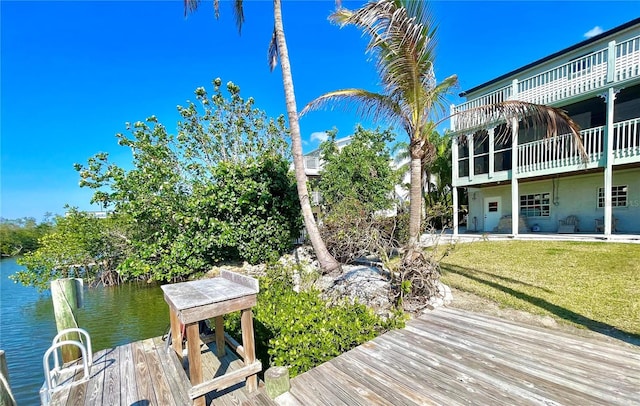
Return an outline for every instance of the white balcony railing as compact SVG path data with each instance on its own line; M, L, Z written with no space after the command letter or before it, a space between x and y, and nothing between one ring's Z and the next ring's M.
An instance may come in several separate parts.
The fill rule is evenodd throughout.
M554 104L573 97L605 88L613 83L627 81L634 78L640 77L640 35L610 47L603 48L535 75L522 79L515 79L512 83L494 91L470 100L457 106L452 106L451 114L468 110L480 106L512 99L539 104ZM461 131L470 128L465 125L473 125L474 120L459 120L454 120L454 131Z
M518 89L517 100L540 104L549 104L596 89L601 88L606 84L608 49L603 49L564 64L518 82Z
M615 73L614 75L615 81L623 81L635 77L640 76L640 36L638 36L629 40L616 45L615 48L616 59L615 68Z
M572 134L566 134L559 136L540 140L524 144L518 146L518 172L519 174L546 170L582 164L583 159L580 153L579 146ZM581 131L582 140L589 162L594 162L600 159L603 151L604 127L596 127Z
M614 124L613 155L615 159L630 158L640 156L640 118L633 119L617 123Z
M311 156L306 156L305 158L304 156L304 161L305 169L313 170L317 170L320 169L320 161L319 157Z
M502 102L510 99L512 94L512 86L508 85L499 89L495 91L482 96L471 100L460 105L456 107L456 112L466 111L478 107L485 105L493 104Z

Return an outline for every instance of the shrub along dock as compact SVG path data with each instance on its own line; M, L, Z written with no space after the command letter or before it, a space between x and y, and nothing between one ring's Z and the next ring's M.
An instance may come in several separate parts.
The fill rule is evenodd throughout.
M598 337L582 337L555 330L527 325L477 313L441 307L407 323L406 328L386 333L293 379L290 391L276 399L278 403L290 405L388 405L537 404L572 405L595 404L620 405L640 404L640 348ZM95 356L89 380L69 385L54 394L51 405L190 405L188 375L173 351L166 352L165 342L158 337L98 352ZM222 391L207 394L207 405L274 405L262 388L250 394L245 391L243 383ZM215 343L201 345L203 372L209 376L218 376L243 366L231 350L220 360L216 359Z

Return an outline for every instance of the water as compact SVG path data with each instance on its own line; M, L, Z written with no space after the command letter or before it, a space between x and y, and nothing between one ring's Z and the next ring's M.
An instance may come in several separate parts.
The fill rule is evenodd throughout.
M10 280L8 276L23 268L12 259L2 259L0 263L0 349L5 349L12 391L19 406L39 404L39 390L44 380L42 358L56 332L53 308L49 291L40 293L34 288L25 287ZM163 299L162 291L158 286L143 284L129 284L117 287L85 289L84 296L84 306L78 312L78 325L90 333L94 352L130 342L161 335L166 331L169 323L168 308Z

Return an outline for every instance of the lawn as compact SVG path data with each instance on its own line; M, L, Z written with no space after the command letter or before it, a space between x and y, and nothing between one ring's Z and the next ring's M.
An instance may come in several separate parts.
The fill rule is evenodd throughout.
M542 315L546 315L597 331L608 331L614 329L640 338L640 244L586 243L580 242L518 241L484 241L482 242L458 244L442 262L442 281L448 285L495 301L504 306Z

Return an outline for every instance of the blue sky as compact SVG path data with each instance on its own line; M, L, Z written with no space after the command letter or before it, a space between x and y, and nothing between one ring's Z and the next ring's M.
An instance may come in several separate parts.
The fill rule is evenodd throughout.
M96 152L109 152L111 159L127 167L131 160L129 151L116 145L115 133L124 132L124 123L138 121L154 114L173 133L178 116L175 106L193 98L195 88L209 85L216 76L239 85L245 97L254 96L257 106L273 116L286 113L280 71L270 72L267 65L267 49L273 28L271 1L245 1L245 24L240 37L235 26L230 2L222 1L220 21L214 19L211 2L203 2L197 12L185 19L182 1L106 1L102 2L0 1L0 45L1 217L8 218L31 216L40 220L46 212L62 214L66 203L87 210L99 209L90 205L91 191L79 188L74 162L83 163ZM594 29L609 30L640 15L640 4L634 1L495 1L437 1L430 4L439 26L436 71L439 79L457 73L460 83L460 92L585 39L585 34ZM283 14L299 109L324 92L348 86L377 90L378 77L364 52L366 41L355 28L340 29L326 20L335 5L333 1L283 1ZM314 149L319 143L314 134L336 127L340 136L348 136L360 119L354 115L331 111L310 113L300 121L305 151ZM345 7L354 8L363 2L342 2ZM451 102L460 102L453 94Z

